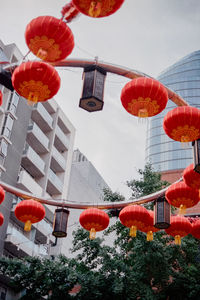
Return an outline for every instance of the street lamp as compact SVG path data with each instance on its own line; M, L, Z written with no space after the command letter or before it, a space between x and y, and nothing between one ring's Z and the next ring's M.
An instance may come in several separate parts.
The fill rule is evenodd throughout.
M170 209L170 205L165 198L165 196L160 196L162 197L157 198L154 203L154 226L157 228L161 229L165 229L169 227L170 227L170 217L171 213Z
M104 90L104 86L106 74L106 71L102 68L98 66L94 65L92 65L84 68L83 79L83 86L82 95L80 99L79 106L80 107L88 111L89 112L99 111L103 109L104 101L103 103Z
M69 214L69 210L62 208L60 208L55 210L54 220L53 229L52 235L53 235L58 238L66 237L67 235L67 226Z

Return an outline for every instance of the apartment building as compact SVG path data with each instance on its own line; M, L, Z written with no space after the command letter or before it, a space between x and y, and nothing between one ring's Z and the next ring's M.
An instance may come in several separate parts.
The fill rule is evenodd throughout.
M26 100L22 98L14 91L12 92L4 86L0 86L3 96L3 104L0 108L0 180L37 196L43 196L50 199L67 199L70 172L72 160L75 131L75 129L57 103L52 99L44 103L38 103L33 106L29 106ZM52 252L60 253L64 248L65 238L55 246L55 239L52 235L52 227L55 207L45 206L46 215L44 220L36 224L32 225L32 229L29 233L23 232L23 224L16 219L14 213L15 205L22 200L11 194L7 193L5 200L0 206L0 210L4 216L4 224L0 228L0 255L5 255L11 257L23 257L29 255L51 255ZM13 63L21 61L23 57L19 50L15 44L5 45L0 40L0 58L1 62L9 62ZM0 63L1 69L5 63Z

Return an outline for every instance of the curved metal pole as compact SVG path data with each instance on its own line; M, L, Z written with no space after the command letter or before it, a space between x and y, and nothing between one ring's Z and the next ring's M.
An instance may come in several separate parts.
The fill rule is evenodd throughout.
M60 207L64 207L74 209L84 209L92 207L96 207L102 209L113 209L122 208L128 205L135 204L143 204L151 202L155 200L159 197L164 195L168 187L165 188L159 191L149 195L136 199L131 199L127 201L111 202L103 202L95 204L89 203L80 203L70 202L66 200L55 200L47 199L43 197L38 197L30 193L24 191L20 189L14 187L8 184L1 181L0 180L0 184L4 189L4 190L21 198L26 199L33 199L43 204ZM181 181L182 179L178 180Z
M105 62L91 60L81 59L75 59L71 58L73 59L69 59L61 61L55 63L51 63L53 66L58 67L71 67L84 68L89 66L94 65L98 66L104 69L108 72L122 76L131 79L137 78L142 76L152 78L152 77L146 74L136 70L130 69L126 67L116 65ZM167 90L169 99L174 102L177 106L188 106L188 104L183 98L167 87L165 86Z

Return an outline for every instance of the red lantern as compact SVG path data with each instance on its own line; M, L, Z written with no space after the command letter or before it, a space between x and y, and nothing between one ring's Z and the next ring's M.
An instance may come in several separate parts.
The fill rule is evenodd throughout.
M195 238L200 239L200 221L198 218L196 221L195 219L193 223L192 224L192 232L191 233Z
M32 52L37 56L43 60L51 62L58 61L65 59L72 51L74 47L74 38L71 29L67 26L65 22L54 17L48 16L41 16L34 19L28 24L26 28L25 37L27 45Z
M0 204L4 201L5 197L5 193L4 189L0 186Z
M144 228L146 223L150 223L150 215L147 209L142 206L138 205L130 205L125 207L120 211L119 218L120 220L123 225L130 228L130 236L135 237L136 237L137 230L139 230L143 231Z
M89 208L85 210L80 214L79 221L82 227L87 230L90 231L90 239L94 239L97 231L101 231L107 228L109 224L109 216L103 211L99 209L95 208Z
M69 23L70 22L79 14L79 12L76 8L72 2L72 1L68 3L62 8L62 9L61 13L63 18Z
M3 101L3 96L1 90L0 92L0 107L2 105Z
M114 13L120 8L124 1L125 0L72 0L73 3L80 12L88 16L96 18L99 18L108 16Z
M55 68L48 64L43 62L27 62L23 63L14 70L12 77L12 83L14 88L19 95L35 103L41 101L45 101L51 98L58 92L60 85L60 78Z
M200 174L194 171L194 164L190 164L187 168L186 167L183 173L183 178L185 183L190 187L194 189L200 189Z
M150 211L148 211L150 215L150 219L147 220L150 222L145 222L145 224L142 230L142 231L147 233L147 241L152 241L153 239L153 233L159 231L159 229L155 227L154 226L154 212L149 210Z
M189 106L184 106L180 107L177 107L167 113L167 114L164 118L163 123L163 127L166 134L172 139L176 141L184 142L189 143L187 142L191 142L200 138L200 110L197 108Z
M182 216L172 216L171 219L171 224L169 228L164 230L167 232L166 233L174 237L175 237L175 244L180 245L181 245L181 237L183 237L189 234L192 230L192 226L188 219Z
M16 208L15 209L15 215L17 219L24 223L25 223L24 228L25 231L30 231L31 229L31 224L34 223L40 222L45 216L45 209L42 204L36 201L31 199L32 200L24 200L17 204Z
M132 115L137 116L141 118L150 117L154 116L160 113L166 106L168 99L168 94L166 88L158 81L150 78L142 77L134 79L126 84L122 90L121 95L121 100L122 104L127 111Z
M175 207L180 208L180 214L185 214L186 207L187 208L189 208L195 206L199 201L199 192L197 189L193 189L188 186L183 182L179 182L171 185L167 190L165 194L165 196L168 202Z
M0 213L0 226L2 226L4 221L4 215L3 217L2 213Z

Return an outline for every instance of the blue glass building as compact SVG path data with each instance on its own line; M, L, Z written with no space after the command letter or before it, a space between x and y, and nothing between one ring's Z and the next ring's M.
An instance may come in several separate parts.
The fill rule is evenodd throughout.
M146 146L146 160L151 162L155 170L164 173L168 173L176 171L179 172L193 162L193 153L191 145L189 145L184 148L180 142L176 142L170 139L165 133L162 126L164 117L169 110L173 109L176 106L170 99L166 108L161 114L151 118L148 124ZM158 80L178 94L191 105L200 108L200 51L196 51L186 56L161 73Z

